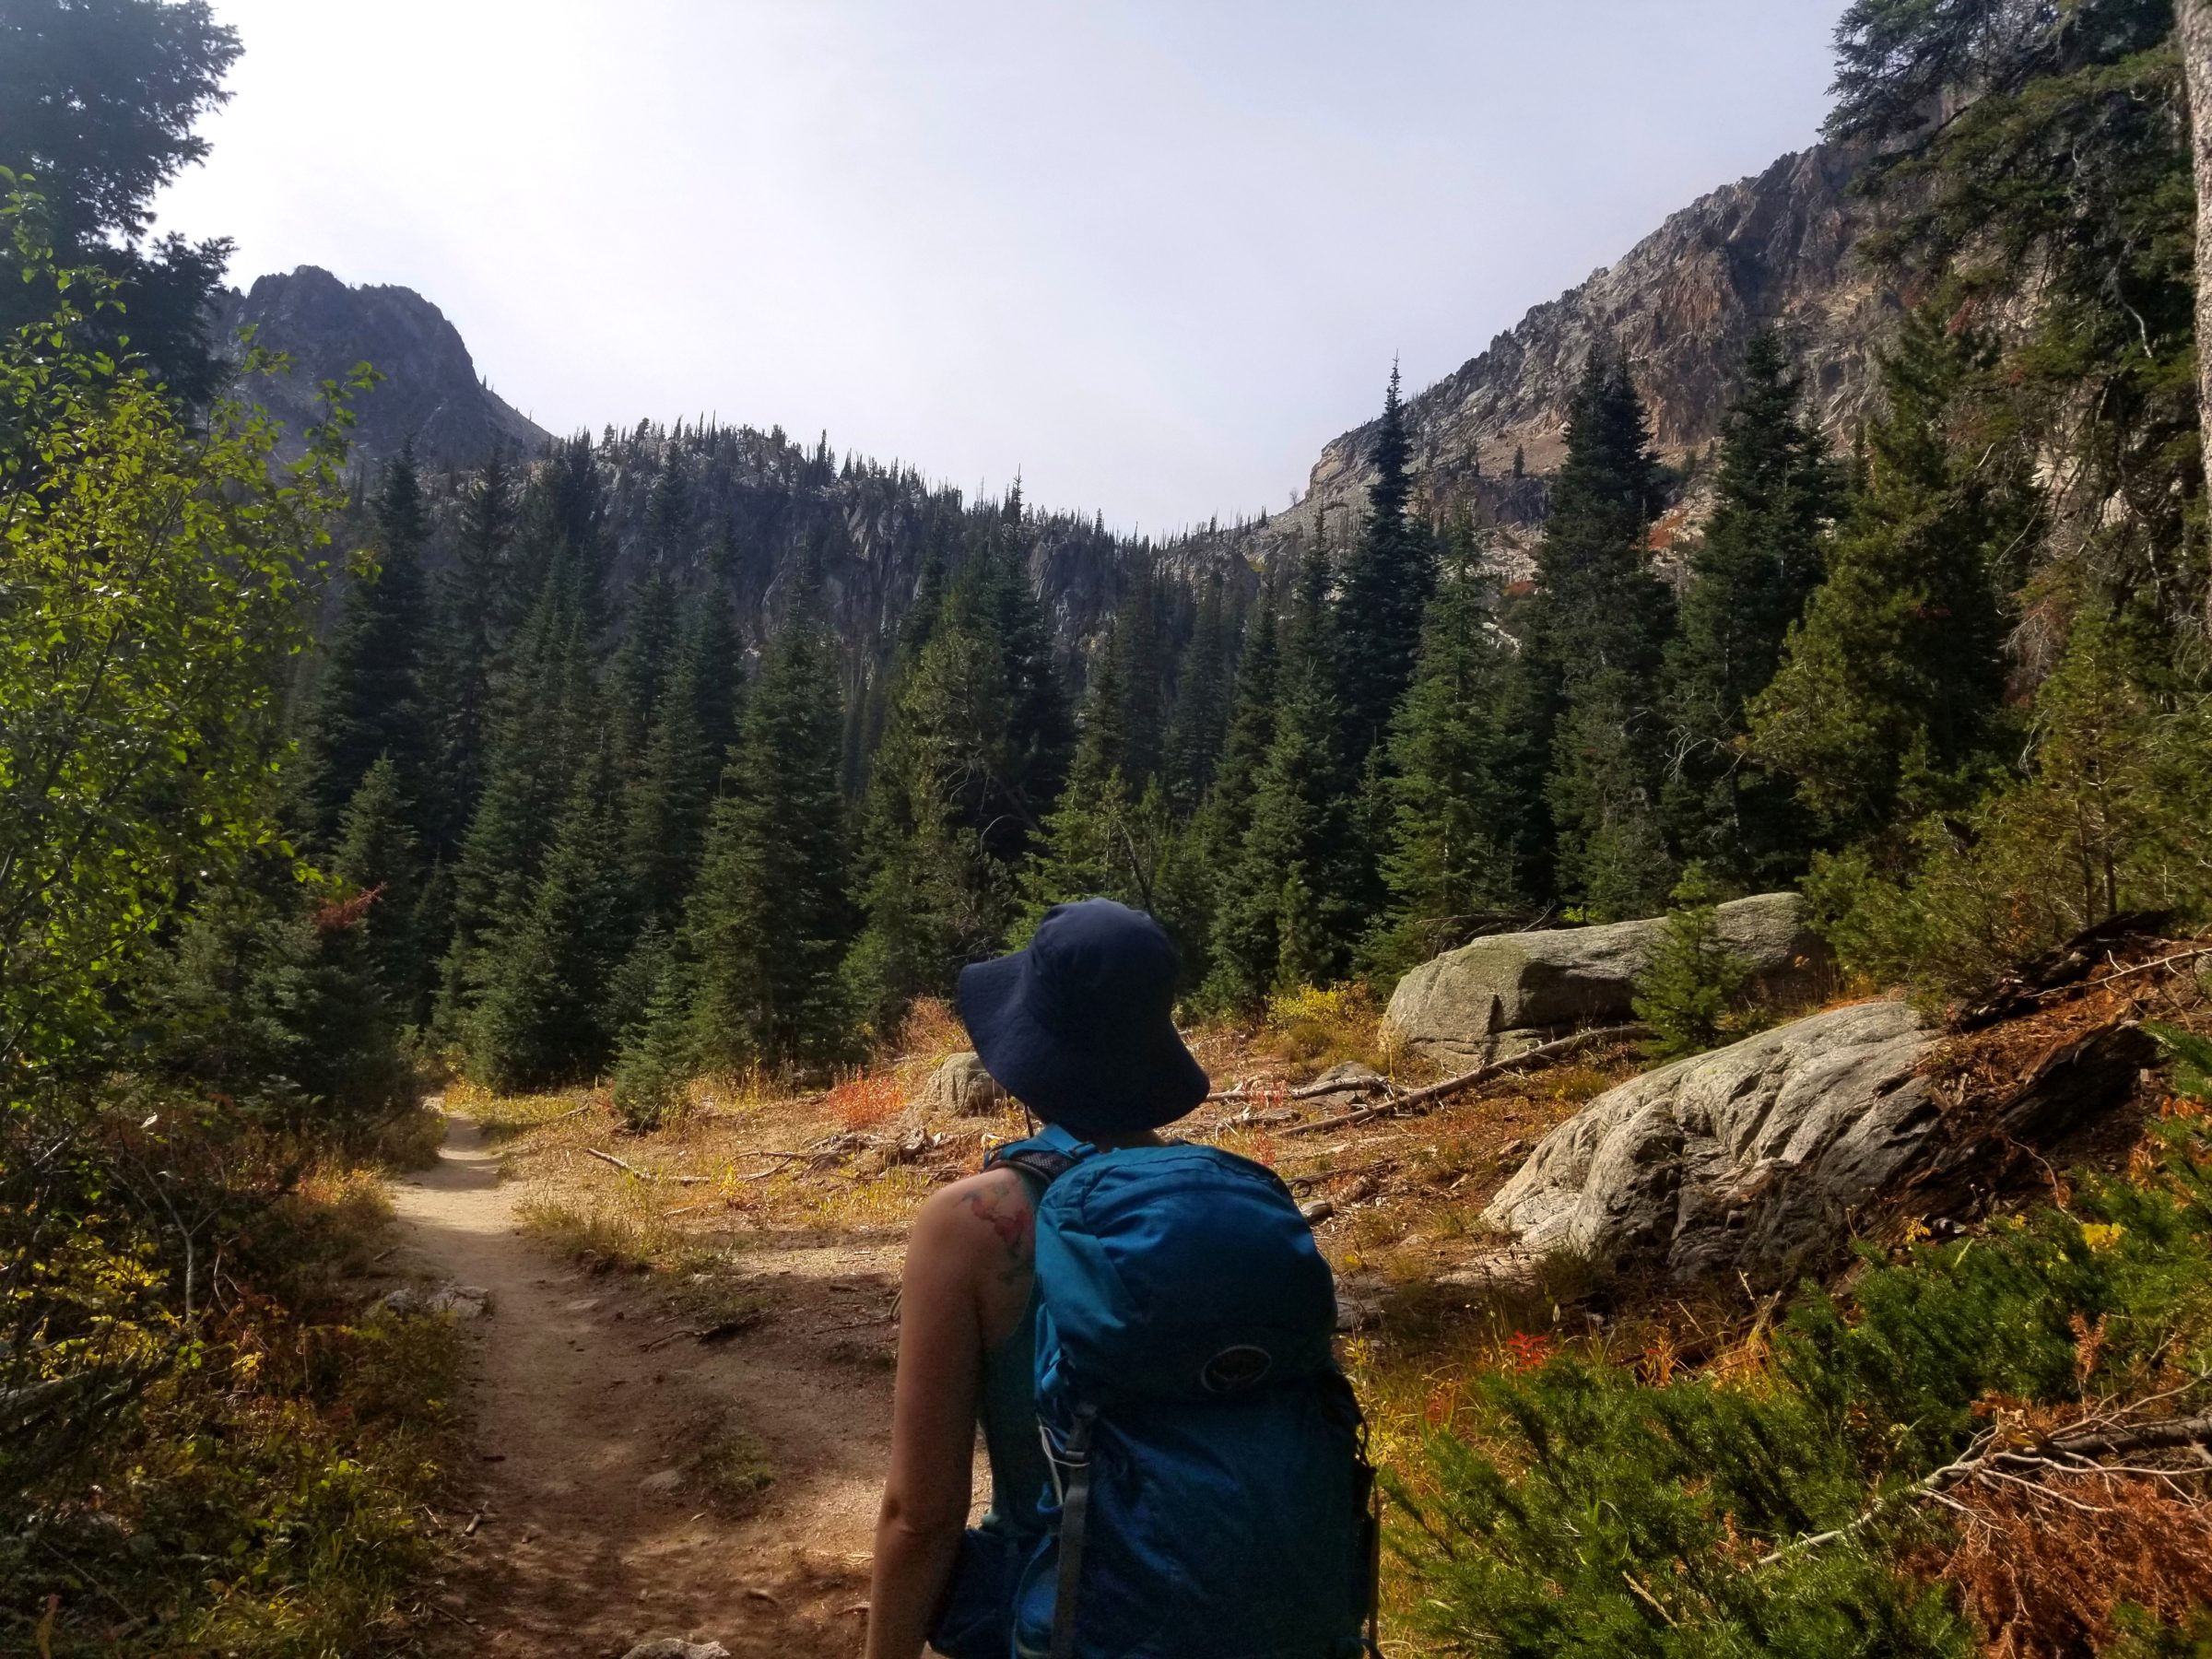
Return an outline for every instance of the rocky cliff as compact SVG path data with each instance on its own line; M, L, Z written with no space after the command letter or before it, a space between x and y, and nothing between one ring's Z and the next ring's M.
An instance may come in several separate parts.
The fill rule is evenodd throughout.
M1867 159L1864 151L1824 146L1782 159L1760 174L1717 190L1673 216L1613 265L1533 311L1453 372L1406 401L1417 486L1435 512L1470 505L1478 520L1505 527L1509 556L1518 530L1541 521L1547 502L1542 479L1562 457L1568 404L1591 347L1608 338L1625 348L1651 412L1661 455L1679 462L1717 437L1743 347L1758 329L1779 326L1805 370L1813 407L1832 436L1846 441L1873 394L1875 349L1895 325L1899 298L1857 252L1877 212L1851 188ZM1260 563L1309 535L1315 517L1336 507L1363 509L1379 422L1347 431L1323 449L1299 505L1241 536L1246 557ZM1528 477L1513 477L1515 450L1523 451ZM1329 527L1332 540L1347 533L1342 519Z
M524 454L535 454L547 434L494 394L480 378L461 335L435 305L404 286L347 286L329 272L311 265L286 275L261 276L245 293L229 293L217 320L218 338L233 338L245 324L255 327L255 345L291 356L292 372L256 384L250 393L296 432L320 417L318 386L324 378L343 380L356 363L366 360L386 377L375 389L357 399L356 453L371 466L394 453L410 437L426 461L465 467L478 465L496 441Z

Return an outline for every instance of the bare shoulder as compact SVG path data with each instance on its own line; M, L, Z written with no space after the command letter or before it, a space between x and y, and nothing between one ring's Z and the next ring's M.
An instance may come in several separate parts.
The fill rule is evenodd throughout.
M1015 1274L1028 1271L1033 1255L1034 1215L1029 1191L1018 1174L1000 1168L965 1178L938 1190L924 1205L912 1231L912 1249L972 1261L986 1261L1005 1273Z

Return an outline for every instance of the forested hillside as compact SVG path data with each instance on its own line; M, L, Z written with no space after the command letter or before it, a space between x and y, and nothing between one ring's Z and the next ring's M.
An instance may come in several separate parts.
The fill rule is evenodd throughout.
M1657 460L1636 359L1600 340L1582 366L1529 593L1500 594L1477 524L1418 509L1405 407L1391 386L1364 517L1269 568L1257 594L1182 570L1182 603L1139 562L1087 656L1036 601L1056 524L939 498L917 594L877 662L840 671L821 629L888 614L887 595L855 588L850 541L828 520L782 595L735 525L768 499L723 494L690 460L733 447L789 490L838 478L896 507L909 479L712 429L569 447L535 473L517 518L559 527L504 563L506 627L467 645L375 650L373 695L347 667L350 638L380 629L428 641L404 580L358 589L307 729L321 809L310 837L335 847L376 750L338 740L366 701L466 734L435 768L391 751L398 789L375 792L418 848L408 869L352 871L358 885L443 895L417 922L407 1014L507 1083L626 1067L824 1062L1066 896L1104 891L1153 908L1182 941L1193 1006L1234 1012L1288 987L1394 972L1478 931L1548 915L1598 921L1656 912L1684 877L1722 895L1805 882L1850 970L1953 994L2116 912L2197 906L2206 878L2183 848L2200 808L2202 717L2192 686L2203 610L2185 130L2163 7L2110 5L2016 40L1870 8L1843 35L1836 140L1882 149L1858 188L1899 206L1878 252L1895 288L1922 296L1880 359L1878 402L1847 452L1830 444L1783 334L1751 338L1711 467L1712 520L1668 581L1651 557L1653 520L1678 478ZM1917 124L1936 62L1970 48L1996 88L1938 126ZM477 483L449 582L489 582L504 514ZM389 570L418 559L403 467L380 511ZM737 670L723 590L771 635L751 675ZM760 952L735 915L785 918L803 947ZM453 588L446 615L497 618L501 606ZM571 1033L567 1052L542 1054L518 1032ZM555 967L534 955L540 935L583 953ZM456 790L433 807L407 769ZM802 800L829 814L793 842ZM734 526L704 549L684 525ZM712 706L675 695L678 668ZM627 582L594 550L620 547Z

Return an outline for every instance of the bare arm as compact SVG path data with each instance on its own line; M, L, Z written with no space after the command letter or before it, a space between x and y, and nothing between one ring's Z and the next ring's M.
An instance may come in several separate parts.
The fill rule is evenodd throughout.
M1001 1170L961 1181L932 1196L914 1223L905 1263L890 1464L877 1530L866 1659L915 1659L923 1653L928 1624L949 1581L969 1509L985 1330L1008 1285L1030 1273L1033 1219L1019 1177Z

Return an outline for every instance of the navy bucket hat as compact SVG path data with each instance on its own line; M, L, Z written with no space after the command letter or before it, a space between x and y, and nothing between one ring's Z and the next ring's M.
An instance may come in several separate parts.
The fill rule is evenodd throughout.
M1088 1137L1135 1134L1162 1126L1196 1108L1208 1091L1208 1077L1182 1045L1171 1016L1179 955L1165 930L1148 915L1109 900L1092 899L1049 910L1026 949L962 970L957 986L958 1006L985 1068L998 1083L1041 1117Z

